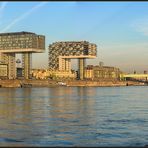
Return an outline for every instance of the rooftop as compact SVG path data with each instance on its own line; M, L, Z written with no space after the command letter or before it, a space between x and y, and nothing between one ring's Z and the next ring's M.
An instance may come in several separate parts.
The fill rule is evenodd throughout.
M4 33L0 33L0 36L13 35L28 34L36 34L31 32L21 31L23 32L14 32Z
M57 41L59 42L54 42L54 44L60 44L67 43L65 44L78 43L90 43L87 41Z

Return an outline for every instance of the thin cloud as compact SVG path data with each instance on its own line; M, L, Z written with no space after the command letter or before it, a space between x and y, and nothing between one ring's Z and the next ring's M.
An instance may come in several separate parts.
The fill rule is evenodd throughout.
M2 18L2 15L5 8L8 2L2 2L0 8L0 18Z
M146 36L148 36L148 18L144 18L142 19L138 19L133 22L132 21L131 27L136 31Z
M38 9L44 6L44 5L48 3L49 2L41 2L35 6L25 13L15 19L0 32L4 32L8 30L17 23L24 19L28 16L33 12Z
M8 2L2 2L1 6L0 7L0 11L2 11L6 6Z

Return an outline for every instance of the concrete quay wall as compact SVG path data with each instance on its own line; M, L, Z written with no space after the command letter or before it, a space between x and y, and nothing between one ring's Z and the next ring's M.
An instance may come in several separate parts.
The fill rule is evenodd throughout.
M24 84L29 85L31 85L33 87L52 87L61 86L58 83L58 81L50 80L0 80L0 87L23 87ZM144 85L143 83L128 81L89 81L78 80L74 80L70 81L61 81L67 85L63 85L66 86L126 86L128 83L128 86L137 85Z
M138 82L126 81L70 81L66 83L68 86L125 86L129 85L127 86L136 85L134 86L139 85L145 85L143 84Z
M13 87L12 88L16 87L20 87L20 81L18 80L0 80L0 87L11 87L9 88Z
M11 87L9 88L14 87L23 87L24 83L26 85L31 85L33 87L47 87L58 86L57 81L51 80L30 80L32 79L28 80L30 79L22 80L14 79L16 80L0 80L0 87Z

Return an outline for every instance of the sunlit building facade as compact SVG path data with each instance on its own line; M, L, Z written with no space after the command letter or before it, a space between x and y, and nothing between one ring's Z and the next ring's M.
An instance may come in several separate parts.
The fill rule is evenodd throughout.
M92 80L119 80L120 78L120 76L121 72L119 68L106 66L99 66L87 65L89 66L85 67L85 79Z
M72 79L76 79L76 72L74 71L64 71L54 70L56 71L41 69L32 69L32 74L33 78L38 79L43 79L58 80L63 80Z
M81 81L82 80L84 79L84 74L85 60L91 58L96 58L97 52L97 48L96 44L90 43L86 41L75 42L73 41L68 41L66 42L56 42L52 44L49 45L49 69L52 70L67 71L71 71L71 59L78 59L79 71Z
M0 59L1 63L9 65L8 66L8 79L14 79L16 78L16 74L15 57L16 53L21 53L22 55L23 76L26 80L27 79L30 77L31 61L32 53L40 53L45 51L45 36L36 34L31 32L14 32L12 33L0 33Z
M1 64L0 62L0 78L7 79L8 79L8 65L6 64Z

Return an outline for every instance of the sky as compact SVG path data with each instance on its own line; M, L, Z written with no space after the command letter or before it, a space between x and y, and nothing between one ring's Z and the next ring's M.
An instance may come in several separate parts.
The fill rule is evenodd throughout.
M32 56L32 62L33 68L48 68L48 46L56 41L80 41L85 40L89 42L97 44L97 58L91 59L86 60L87 65L98 65L101 60L104 64L104 66L113 66L119 68L124 72L133 73L136 69L137 73L143 73L144 69L148 71L148 2L125 2L98 2L79 2L73 1L69 2L37 1L28 2L23 1L17 2L12 2L0 1L0 33L9 32L17 32L24 31L33 32L37 34L45 35L46 48L44 53L34 53ZM77 60L72 60L73 65L72 68L75 69L77 64Z

